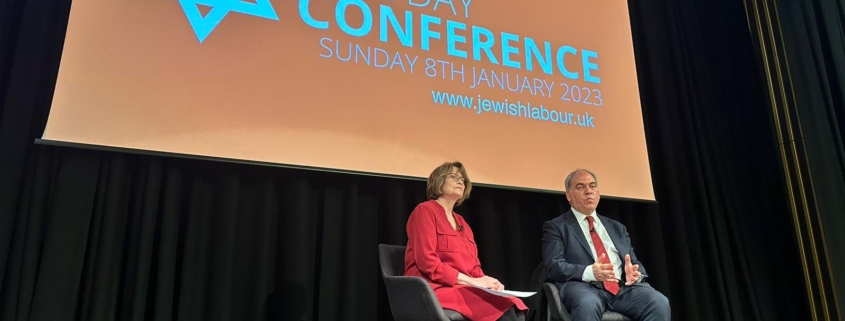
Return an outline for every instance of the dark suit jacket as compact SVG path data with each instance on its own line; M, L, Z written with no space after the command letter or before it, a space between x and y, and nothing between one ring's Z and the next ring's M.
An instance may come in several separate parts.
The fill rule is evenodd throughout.
M596 262L583 232L572 211L571 210L549 221L544 222L543 227L542 250L543 261L548 273L548 279L556 283L558 287L563 290L563 283L571 281L581 281L584 270ZM624 273L624 256L630 253L632 264L639 264L639 271L646 276L646 270L637 258L631 245L630 238L625 226L617 221L598 214L598 218L604 226L619 253L622 264L622 275L618 277L623 283L626 279ZM609 250L607 254L612 255Z

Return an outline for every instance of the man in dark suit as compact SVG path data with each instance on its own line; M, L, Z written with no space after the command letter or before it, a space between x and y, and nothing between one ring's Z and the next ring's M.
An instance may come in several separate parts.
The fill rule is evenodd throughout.
M563 304L575 320L600 320L605 310L617 312L634 320L670 320L670 309L668 299L644 281L646 274L645 269L637 259L632 248L629 235L624 225L616 221L597 214L596 210L600 197L596 175L586 169L576 169L565 178L566 196L571 206L571 210L543 224L542 252L544 265L548 270L548 278L556 284Z

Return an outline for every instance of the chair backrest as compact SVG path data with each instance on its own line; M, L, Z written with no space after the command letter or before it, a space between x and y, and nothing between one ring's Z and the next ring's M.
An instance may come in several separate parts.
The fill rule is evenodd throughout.
M523 300L529 308L529 314L525 319L530 321L537 320L547 320L546 305L547 303L543 288L543 284L547 279L547 270L542 261L533 272L529 281L530 291L535 291L537 294L529 298Z
M383 244L379 244L379 257L382 274L384 276L402 276L404 273L404 264L405 246Z
M546 283L548 271L542 262L537 266L537 267L532 274L530 281L529 279L530 289L533 291L542 291L542 285L545 281Z
M424 279L412 276L404 276L404 262L405 246L383 244L379 244L379 260L382 274L385 284L392 315L396 320L409 321L449 320L430 287Z

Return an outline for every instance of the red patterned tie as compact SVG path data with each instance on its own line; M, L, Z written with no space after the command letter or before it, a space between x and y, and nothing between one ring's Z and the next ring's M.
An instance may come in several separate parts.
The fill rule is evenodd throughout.
M601 239L597 233L594 227L594 218L591 216L587 216L586 219L588 220L590 233L596 251L596 255L601 258L604 253L604 258L600 263L606 264L611 263L608 255ZM615 282L608 282L603 282L605 289L615 295L619 292L619 285Z

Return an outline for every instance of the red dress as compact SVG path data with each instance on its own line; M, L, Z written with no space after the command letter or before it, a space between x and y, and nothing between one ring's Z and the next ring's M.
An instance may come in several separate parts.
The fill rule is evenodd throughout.
M429 283L443 308L457 311L470 320L479 321L495 321L511 307L515 306L517 310L527 311L527 307L519 298L498 296L470 286L455 284L459 272L475 278L484 276L478 257L478 252L472 231L460 215L453 213L458 229L453 229L442 206L432 199L418 205L409 217L406 229L408 240L405 256L405 276L420 276Z

